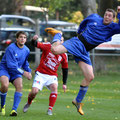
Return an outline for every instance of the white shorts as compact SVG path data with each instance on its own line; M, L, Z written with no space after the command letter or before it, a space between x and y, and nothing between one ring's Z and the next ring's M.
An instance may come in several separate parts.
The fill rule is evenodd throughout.
M32 87L35 87L39 89L40 90L44 89L43 88L43 86L46 86L48 89L48 86L54 83L58 86L58 80L57 76L51 75L43 74L37 71L35 74L35 75Z

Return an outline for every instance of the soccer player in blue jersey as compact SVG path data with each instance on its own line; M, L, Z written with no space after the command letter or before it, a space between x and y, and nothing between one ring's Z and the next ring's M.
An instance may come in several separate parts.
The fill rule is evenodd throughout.
M21 31L19 31L16 35L16 42L9 45L6 50L4 55L0 63L0 79L1 87L0 91L1 101L1 115L5 115L5 104L7 92L8 90L9 82L11 82L14 86L16 90L14 94L14 100L12 110L10 114L10 116L17 116L17 109L21 100L22 94L22 76L26 77L29 81L32 77L31 73L31 69L29 67L28 58L30 51L28 47L24 45L27 39L27 36L25 32Z
M91 50L100 44L104 42L111 41L111 37L115 34L119 34L120 32L120 6L118 6L117 9L117 17L119 20L119 22L118 23L114 23L113 21L115 17L115 11L112 9L106 9L105 13L104 14L104 18L101 17L97 14L92 14L83 20L79 26L78 31L78 37L74 37L68 40L67 40L62 44L60 44L61 32L52 28L46 28L45 31L49 33L53 36L55 35L54 39L53 37L53 42L54 42L51 49L54 54L61 54L67 52L67 51L75 56L75 60L78 64L82 71L84 76L84 78L81 83L79 92L78 92L77 96L72 102L76 107L78 112L82 115L84 115L84 113L82 109L82 103L81 103L88 89L88 87L90 83L94 78L93 68L91 62L89 55L89 51Z

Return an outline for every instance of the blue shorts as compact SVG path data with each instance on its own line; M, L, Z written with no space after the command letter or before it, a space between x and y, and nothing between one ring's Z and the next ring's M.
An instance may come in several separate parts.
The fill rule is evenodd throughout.
M92 65L91 60L89 54L88 50L87 52L85 46L83 44L78 38L79 37L74 37L70 39L65 41L62 45L67 49L67 51L75 56L75 60L78 64L79 61L82 61L90 65Z
M13 73L9 73L7 69L3 67L0 67L0 77L3 76L7 76L9 80L9 82L12 82L17 78L21 77L22 79L22 75L20 74Z

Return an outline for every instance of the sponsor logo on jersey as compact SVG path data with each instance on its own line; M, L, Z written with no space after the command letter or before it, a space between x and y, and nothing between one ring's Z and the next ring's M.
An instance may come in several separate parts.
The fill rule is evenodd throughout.
M61 61L62 57L60 56L59 55L58 61Z
M51 53L48 54L50 55L48 56L55 57L55 55Z
M97 25L97 22L94 22L94 25Z
M14 55L17 56L17 53Z

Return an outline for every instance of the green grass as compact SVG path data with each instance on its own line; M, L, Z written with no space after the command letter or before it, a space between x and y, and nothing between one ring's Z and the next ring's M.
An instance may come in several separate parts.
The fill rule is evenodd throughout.
M78 114L76 109L71 103L71 102L76 96L78 92L80 83L82 79L83 78L81 74L79 75L80 70L79 69L75 64L73 65L70 63L68 82L67 86L68 88L66 93L64 93L62 89L61 73L60 69L58 72L59 74L59 78L58 97L56 103L53 110L53 116L49 116L45 114L48 108L48 102L50 91L49 91L45 88L44 87L43 91L38 93L38 94L27 113L23 113L22 110L25 103L26 103L28 94L31 88L32 83L32 79L31 81L29 81L24 78L23 83L23 96L20 104L18 110L18 116L16 117L10 117L9 115L12 107L13 101L14 91L14 87L10 84L6 102L6 116L0 116L0 120L51 120L120 120L120 75L112 73L108 74L100 75L96 75L94 80L90 85L87 93L83 102L84 104L83 111L84 109L85 114L86 115L82 116Z

